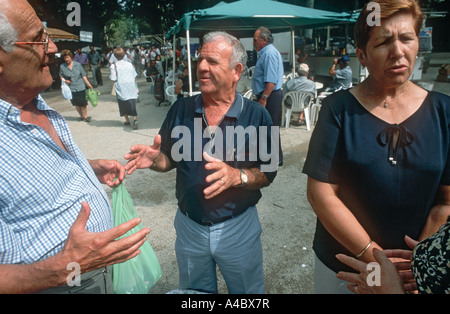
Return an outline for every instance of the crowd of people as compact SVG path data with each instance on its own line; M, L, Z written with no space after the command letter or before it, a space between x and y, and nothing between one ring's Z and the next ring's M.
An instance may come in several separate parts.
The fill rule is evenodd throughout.
M148 227L126 237L120 238L140 223L139 217L114 227L111 204L101 184L116 187L126 176L143 169L161 172L176 171L177 212L174 223L176 234L175 250L179 272L179 288L217 294L217 265L231 294L265 294L260 224L257 207L264 188L273 183L283 160L279 130L283 90L313 88L304 82L309 69L303 61L297 67L299 78L283 85L283 64L269 29L261 27L254 31L253 45L259 55L251 84L257 101L245 98L235 90L244 70L246 51L238 39L223 31L207 33L203 38L196 65L196 78L201 94L193 97L180 97L170 108L153 144L133 145L125 155L126 165L114 160L86 160L74 141L65 119L45 102L40 93L53 83L48 64L57 50L34 10L26 0L0 1L0 147L0 293L112 293L111 265L129 260L137 255L149 232ZM315 255L315 288L317 293L344 293L342 282L346 280L348 292L361 293L450 293L449 235L450 231L450 129L450 97L439 93L426 91L409 80L418 53L418 37L423 15L415 0L376 0L381 9L381 26L370 26L366 22L371 11L365 5L354 28L357 59L370 73L365 81L353 87L342 88L325 99L311 141L303 171L308 176L307 197L317 216L317 224L313 244ZM136 77L143 73L141 47L127 54L127 49L116 47L109 56L109 65L121 115L137 129L136 101L138 97ZM59 76L72 88L72 101L82 120L88 122L85 99L78 95L93 87L86 78L86 67L100 66L101 58L62 51L64 61ZM381 284L369 286L367 264L374 262L381 266ZM68 285L67 279L71 271L69 263L80 265L81 286ZM229 142L238 128L264 130L243 136L243 142ZM187 141L180 129L188 129L193 137L199 129L204 136L201 141ZM330 74L341 78L336 66L340 61L344 70L349 60L342 58L333 64ZM157 60L157 53L152 50L149 63ZM180 153L180 142L188 146Z

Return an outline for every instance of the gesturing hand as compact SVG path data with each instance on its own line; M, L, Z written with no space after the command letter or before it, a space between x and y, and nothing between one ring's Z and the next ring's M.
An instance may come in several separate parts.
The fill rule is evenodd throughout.
M209 162L205 165L205 169L215 171L211 175L206 176L206 182L211 184L203 191L206 199L209 199L221 193L225 190L234 185L236 176L239 175L239 170L231 167L224 162L211 156L204 152L202 157Z
M144 145L136 145L132 146L129 153L124 156L125 159L129 160L125 167L127 174L133 173L136 169L140 169L147 168L151 167L160 154L161 141L161 137L159 134L155 136L154 142L152 146Z
M123 262L137 256L140 252L139 247L144 244L146 240L146 236L150 231L147 227L129 236L118 239L136 226L141 222L141 218L136 218L111 229L100 233L91 233L86 230L86 224L90 215L90 206L83 201L81 210L76 220L70 229L68 238L63 249L59 254L64 264L75 262L79 264L82 272L87 272L114 264Z

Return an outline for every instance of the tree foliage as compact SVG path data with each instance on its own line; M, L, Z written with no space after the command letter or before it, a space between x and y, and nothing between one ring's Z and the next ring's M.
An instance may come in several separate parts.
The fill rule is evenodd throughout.
M94 32L94 40L104 43L106 39L113 41L131 40L143 35L162 34L166 32L186 13L195 10L208 8L217 4L222 0L79 0L75 1L81 5L81 27L67 27L66 18L69 13L67 9L67 4L73 1L67 0L29 0L41 19L47 21L50 27L57 27L77 34L80 29ZM282 0L281 2L305 6L314 2L314 8L335 11L349 11L360 8L369 0ZM448 10L450 0L418 0L422 7L429 10ZM235 0L223 0L228 3Z

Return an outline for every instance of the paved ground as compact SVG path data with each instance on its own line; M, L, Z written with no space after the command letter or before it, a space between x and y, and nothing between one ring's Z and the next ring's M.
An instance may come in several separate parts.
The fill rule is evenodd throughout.
M306 199L306 176L301 173L311 132L307 131L305 127L292 127L287 130L281 129L282 143L285 159L273 184L263 190L263 196L258 206L260 218L263 230L262 239L264 255L264 269L267 294L304 294L313 293L313 252L311 246L315 225L315 215ZM105 85L99 88L101 93L98 107L88 106L88 114L92 119L91 123L77 122L78 116L70 102L63 99L59 90L43 93L44 97L50 105L65 116L76 141L86 157L92 159L101 158L116 159L124 163L123 157L133 144L152 144L169 107L158 107L155 98L150 93L149 84L143 79L139 79L140 99L138 104L139 128L136 132L123 125L123 120L119 118L117 101L110 93L112 85L107 76L107 70L103 68ZM175 196L175 171L162 174L146 170L141 170L126 178L125 185L133 200L138 213L143 220L143 224L152 230L149 239L159 259L162 270L162 277L149 293L165 293L178 287L178 270L174 251L175 233L173 221L177 206ZM431 82L435 80L438 69L437 65L450 62L450 54L434 54L430 66L422 81ZM435 83L433 89L450 94L450 83ZM227 293L225 283L220 277L219 284L219 293ZM105 186L110 196L112 190Z

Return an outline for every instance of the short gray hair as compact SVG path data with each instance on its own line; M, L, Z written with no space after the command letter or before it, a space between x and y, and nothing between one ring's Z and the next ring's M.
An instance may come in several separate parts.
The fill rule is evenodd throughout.
M222 39L232 48L232 52L230 58L230 69L234 67L238 63L246 64L247 54L245 49L240 41L235 37L225 32L221 31L214 31L216 32L211 32L207 34L203 37L203 43L207 43L216 41Z
M266 38L268 43L273 45L274 39L271 32L268 28L262 26L257 29L258 30L260 31L259 36L260 39L262 40Z
M0 48L4 50L5 52L9 53L14 49L14 45L17 40L18 36L18 32L16 30L12 25L6 15L0 9Z

